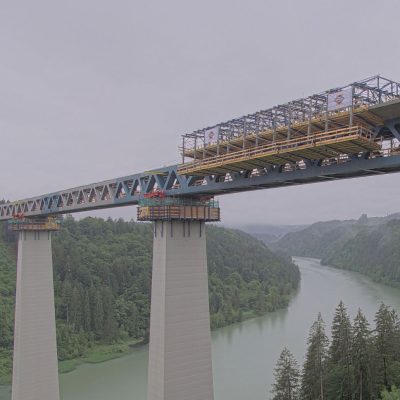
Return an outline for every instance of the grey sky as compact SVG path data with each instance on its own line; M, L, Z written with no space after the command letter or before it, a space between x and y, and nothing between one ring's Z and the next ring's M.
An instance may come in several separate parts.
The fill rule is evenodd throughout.
M13 1L0 0L0 129L1 133L0 196L13 200L179 162L178 146L181 134L310 94L341 85L379 73L400 82L398 18L400 5L399 0L329 1L261 1L207 0L197 1L71 0L62 2L53 0ZM322 219L358 217L363 211L374 216L400 211L400 176L395 175L230 195L222 198L224 224L263 223L306 223ZM133 207L94 214L130 217L135 211Z

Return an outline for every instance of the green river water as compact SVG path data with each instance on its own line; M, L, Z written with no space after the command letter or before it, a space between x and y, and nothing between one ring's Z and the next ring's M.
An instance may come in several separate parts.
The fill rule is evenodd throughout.
M270 387L273 379L273 369L280 352L284 346L288 347L302 364L309 328L320 311L329 327L334 310L341 299L345 302L352 319L360 306L372 324L374 315L382 301L394 307L400 312L400 291L386 286L374 283L364 276L354 273L321 266L316 259L294 258L301 270L302 279L299 290L293 298L288 308L213 332L213 365L215 400L264 400L269 398ZM74 371L60 376L61 400L146 400L147 347L143 347L124 357L99 364L83 365ZM10 400L10 389L2 387L0 391L0 400Z

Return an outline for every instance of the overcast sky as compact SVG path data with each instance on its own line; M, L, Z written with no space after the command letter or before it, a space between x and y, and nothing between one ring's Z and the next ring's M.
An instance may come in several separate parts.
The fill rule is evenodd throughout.
M378 74L400 81L400 41L399 28L400 2L396 0L330 1L318 0L268 1L254 0L148 1L122 0L14 1L0 0L0 198L14 200L137 172L179 162L178 146L182 134L300 97ZM336 218L352 218L364 213L379 215L400 211L400 175L383 176L221 196L223 221L227 225L251 223L296 224ZM135 213L134 206L91 215L132 217Z

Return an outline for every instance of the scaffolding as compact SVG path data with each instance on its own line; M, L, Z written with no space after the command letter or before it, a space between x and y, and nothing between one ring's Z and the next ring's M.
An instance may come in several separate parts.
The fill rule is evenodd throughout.
M367 79L294 101L210 127L183 135L180 150L182 157L182 164L179 169L179 174L189 174L198 172L200 176L209 173L219 173L215 169L208 170L200 168L202 164L210 166L211 160L226 161L249 154L256 160L255 153L247 150L260 149L258 153L264 157L264 151L274 148L296 145L296 139L306 139L311 147L322 145L322 139L313 142L312 138L324 138L329 145L329 139L326 135L336 136L346 130L349 137L358 130L357 147L352 144L352 139L344 140L349 146L336 146L336 149L346 154L354 154L354 151L362 151L364 144L368 150L376 150L372 133L388 119L400 116L400 83L378 76ZM316 152L312 155L309 151L308 155L313 159L322 158ZM229 168L218 170L222 173L238 170ZM340 153L334 149L329 153L331 157ZM282 164L270 157L269 161L279 165ZM249 165L256 169L258 163ZM191 158L191 162L186 163L186 158Z
M23 216L17 215L19 216L14 216L14 218L8 221L8 230L17 232L21 231L58 231L60 228L61 221L53 217L37 218L28 218Z
M137 221L169 221L173 220L190 221L203 221L208 222L212 221L216 222L220 220L220 213L219 202L214 200L213 198L182 198L167 197L163 198L145 198L139 201L139 204L137 210Z
M295 163L303 160L318 159L326 159L338 157L344 154L357 154L363 152L379 151L380 147L379 142L375 141L372 132L361 126L354 126L345 128L331 130L313 135L297 137L293 139L277 141L264 145L250 147L244 150L224 154L184 164L178 167L179 174L188 175L205 176L211 174L225 174L228 172L238 172L244 170L249 170L268 165L276 165L280 166L290 163Z

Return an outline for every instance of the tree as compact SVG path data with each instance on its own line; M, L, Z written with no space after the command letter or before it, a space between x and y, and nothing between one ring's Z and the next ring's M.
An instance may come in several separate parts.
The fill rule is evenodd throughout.
M354 370L354 398L362 400L370 399L372 395L371 390L371 376L370 359L371 337L371 333L369 328L369 324L359 308L357 315L354 320L353 329L352 357Z
M273 400L298 400L300 391L300 374L298 364L291 352L285 347L279 357L274 372L275 382L272 388Z
M89 289L89 297L91 305L90 307L91 313L90 311L91 317L91 323L92 329L98 339L101 338L103 327L104 316L103 305L102 299L99 292L94 286Z
M0 303L0 348L3 347L10 347L12 343L12 329L10 325L9 318L9 311L3 305L3 309Z
M332 325L332 341L329 353L329 371L327 383L329 394L329 398L336 399L351 400L353 396L353 386L352 355L351 351L352 339L352 326L346 309L342 301L341 301L336 309Z
M311 327L308 339L308 347L302 373L301 396L302 400L315 400L317 399L324 400L325 396L325 388L326 366L328 346L329 342L325 332L325 325L320 312L317 319Z
M386 389L381 393L382 400L400 400L400 389L399 389L394 386L393 385L390 392Z
M388 390L390 390L395 378L391 372L394 366L396 359L398 339L398 333L397 329L398 323L398 315L386 305L382 303L375 317L376 328L375 333L375 343L377 351L377 370L376 372L377 384Z
M84 291L82 302L82 317L83 329L87 332L89 332L91 328L91 323L90 304L89 293L87 288L85 288Z

